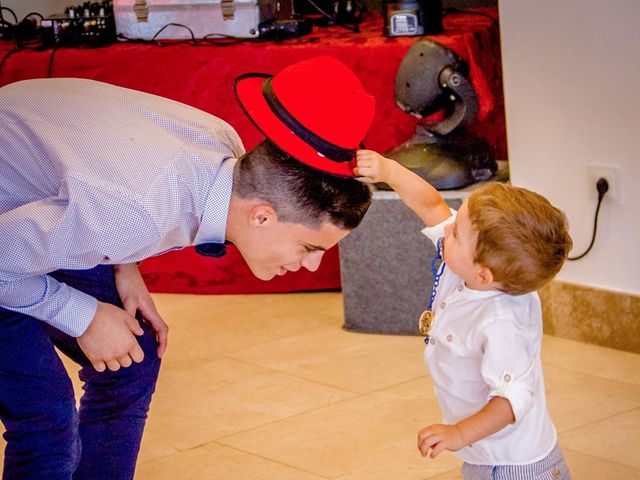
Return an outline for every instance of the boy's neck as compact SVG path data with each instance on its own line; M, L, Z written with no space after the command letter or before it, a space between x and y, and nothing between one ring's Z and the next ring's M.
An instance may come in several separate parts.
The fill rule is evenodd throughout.
M496 282L485 283L481 281L477 281L477 282L465 280L464 284L467 288L471 290L482 291L500 291L499 284Z

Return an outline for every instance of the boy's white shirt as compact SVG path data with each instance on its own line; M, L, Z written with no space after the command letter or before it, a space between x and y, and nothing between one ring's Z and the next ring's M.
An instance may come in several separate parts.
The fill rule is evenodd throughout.
M542 335L542 317L539 297L535 292L519 296L514 296L496 291L479 291L466 288L463 279L445 267L439 283L433 307L435 319L424 357L434 382L434 389L446 424L453 424L478 412L494 396L504 397L510 401L516 421L498 432L456 452L461 459L472 464L491 465L528 464L540 460L550 453L557 441L557 433L547 410L540 354ZM438 225L424 228L421 232L435 243L444 236L444 227L455 220L456 212L452 211L453 215Z

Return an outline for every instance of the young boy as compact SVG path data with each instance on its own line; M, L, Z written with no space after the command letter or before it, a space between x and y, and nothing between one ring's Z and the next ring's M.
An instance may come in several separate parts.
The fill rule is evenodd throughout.
M540 352L542 333L541 307L537 291L559 271L572 246L564 214L539 195L530 191L500 183L490 183L475 190L457 212L450 210L438 192L425 181L396 162L371 151L362 150L357 153L357 166L353 171L365 183L386 182L427 226L422 232L434 242L444 261L435 275L436 281L429 308L421 320L427 345L424 356L434 382L436 395L444 417L444 424L429 425L418 432L418 447L422 455L434 458L444 450L454 451L464 462L462 473L465 479L569 479L570 475L557 442L557 434L546 407Z

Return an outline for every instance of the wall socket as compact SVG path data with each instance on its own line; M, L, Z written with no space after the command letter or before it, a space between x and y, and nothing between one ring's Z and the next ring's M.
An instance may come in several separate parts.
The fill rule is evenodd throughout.
M604 201L608 201L613 203L622 204L623 200L621 185L621 170L619 166L613 165L589 165L587 169L588 174L589 188L593 193L594 196L597 200L598 194L596 188L596 183L600 178L604 178L607 180L609 188L604 197Z

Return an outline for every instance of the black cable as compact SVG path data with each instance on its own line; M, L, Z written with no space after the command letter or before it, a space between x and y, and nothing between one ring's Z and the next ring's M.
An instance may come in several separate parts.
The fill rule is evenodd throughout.
M40 21L41 20L45 19L43 15L39 13L34 11L35 12L31 12L24 16L22 22L31 16L35 16L39 17Z
M573 257L568 257L567 260L573 261L578 260L582 258L587 255L593 246L595 241L597 230L597 226L598 216L601 204L604 197L609 188L608 181L604 178L600 178L597 182L596 186L598 193L598 201L595 213L594 220L594 224L592 237L589 245L585 251L581 254L577 256Z
M191 41L195 41L196 40L194 32L187 26L182 24L174 23L169 23L165 25L164 25L161 29L157 31L150 41L152 42L155 41L159 34L163 31L170 26L173 26L183 28L189 31L191 37Z
M1 72L3 67L8 58L15 53L21 50L19 49L21 48L14 48L14 49L8 52L0 61L0 74Z
M5 10L11 13L14 19L14 23L16 24L18 23L18 19L17 16L13 10L7 7L0 7L0 12L4 10Z
M58 44L57 44L53 47L49 60L47 77L50 78L52 77L53 65L55 55L58 49Z
M352 27L344 23L337 20L337 14L334 16L328 13L321 8L312 0L307 0L309 4L310 4L320 13L331 21L337 26L344 28L355 33L359 33L360 31L359 27L358 22L354 23L354 26Z
M151 39L137 38L127 37L121 34L117 34L117 41L122 42L137 43L154 45L159 47L172 46L183 44L189 44L196 47L207 46L225 46L252 40L251 38L237 37L220 33L210 33L201 38L196 38L194 32L186 25L175 23L168 23L158 30ZM190 38L176 41L175 39L162 40L157 38L161 32L170 26L179 27L187 30L190 34Z

